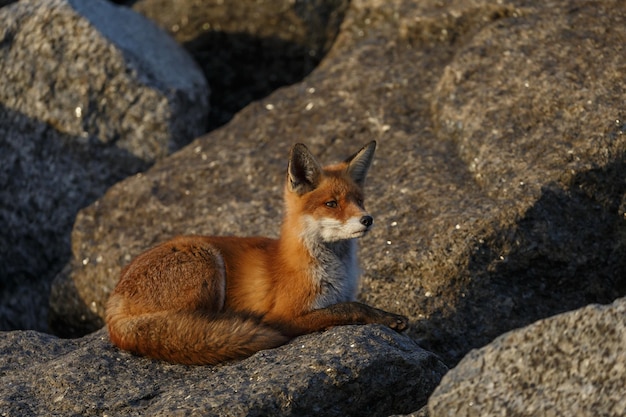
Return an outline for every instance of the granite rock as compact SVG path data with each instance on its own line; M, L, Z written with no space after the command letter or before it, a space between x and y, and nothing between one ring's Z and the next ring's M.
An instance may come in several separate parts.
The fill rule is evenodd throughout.
M33 331L18 331L0 334L0 408L2 412L15 417L38 415L125 416L137 415L168 416L178 415L229 416L300 416L305 415L328 416L360 415L381 416L407 411L422 406L448 368L432 354L421 349L410 339L382 326L345 326L322 333L301 337L282 347L260 352L245 360L216 367L174 365L135 357L112 346L104 330L79 339L65 340Z
M174 40L147 19L127 8L115 6L104 0L89 1L59 0L33 1L25 0L2 9L2 58L3 85L0 94L1 103L8 108L36 120L46 122L52 128L68 135L89 139L124 150L141 159L152 162L163 157L203 132L206 121L208 91L205 79L192 59Z
M623 416L626 412L626 399L622 393L626 382L626 299L622 298L607 306L591 305L575 311L544 319L526 327L503 335L481 349L471 351L455 368L448 372L428 401L429 417L455 416L486 416L497 415L526 416L549 415L602 416Z

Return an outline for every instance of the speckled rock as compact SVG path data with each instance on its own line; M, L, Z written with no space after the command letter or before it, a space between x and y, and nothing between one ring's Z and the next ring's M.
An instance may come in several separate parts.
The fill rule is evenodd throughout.
M100 143L114 146L147 161L156 161L204 131L208 96L206 81L189 55L165 33L148 20L127 8L115 6L104 0L84 1L64 0L31 1L26 0L2 9L3 84L0 94L2 104L31 118L48 123L52 128L68 135L96 140Z
M505 334L483 348L472 351L453 369L447 374L429 400L429 417L493 416L497 415L526 416L624 416L626 412L626 399L622 393L626 382L626 300L622 298L608 306L592 305L575 311L539 321L525 328Z
M133 11L114 6L105 1L24 0L0 8L0 166L0 269L0 329L31 328L45 330L48 292L51 280L70 256L69 236L77 211L102 195L110 185L146 167L203 132L208 108L208 88L202 74L184 50L153 24Z
M384 416L421 407L447 369L435 356L421 349L408 338L382 326L345 326L322 333L301 337L280 348L260 352L245 360L217 367L181 366L134 357L113 347L103 330L81 339L64 340L34 332L11 332L0 335L0 410L13 417L38 415L125 416L137 415L168 416L176 415L231 416L336 416L355 415Z

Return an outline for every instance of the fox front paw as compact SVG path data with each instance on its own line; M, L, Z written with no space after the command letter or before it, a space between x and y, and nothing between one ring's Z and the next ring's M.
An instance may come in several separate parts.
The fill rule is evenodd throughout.
M392 329L396 330L397 332L401 332L405 331L408 327L408 318L404 316L388 313L383 323Z

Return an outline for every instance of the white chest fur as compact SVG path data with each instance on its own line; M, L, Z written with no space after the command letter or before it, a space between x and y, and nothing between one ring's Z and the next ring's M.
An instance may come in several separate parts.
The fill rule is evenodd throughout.
M316 245L310 249L313 256L317 261L311 272L313 280L318 287L319 292L312 306L315 309L327 307L339 302L354 301L356 297L358 289L360 272L356 255L357 247L357 242L353 239Z

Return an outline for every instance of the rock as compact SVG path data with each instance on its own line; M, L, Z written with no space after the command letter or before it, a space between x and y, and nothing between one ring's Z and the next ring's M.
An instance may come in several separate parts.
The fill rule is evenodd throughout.
M246 107L228 125L201 138L144 173L116 184L105 197L79 213L73 233L73 257L59 281L76 288L78 310L67 313L66 327L93 331L102 325L103 306L123 266L143 250L178 233L276 235L282 210L281 197L288 150L294 142L305 142L324 163L339 160L373 138L380 142L366 188L366 204L376 220L373 232L361 241L364 275L361 299L369 304L412 317L411 336L453 366L472 348L483 346L502 333L552 315L593 303L607 303L626 293L624 252L626 193L622 79L626 33L625 16L618 1L562 2L555 4L494 4L488 1L452 2L443 9L437 2L369 1L352 1L336 41L324 60L305 80Z
M301 337L280 348L260 352L245 360L216 367L180 366L136 357L112 347L104 330L79 339L66 340L30 331L17 331L0 334L0 409L12 416L50 415L115 416L138 415L168 416L175 415L266 415L281 416L314 415L320 416L361 415L384 416L396 412L405 412L422 405L448 368L435 356L421 349L410 339L382 326L344 326L322 333Z
M464 186L458 216L444 233L457 234L447 246L430 245L428 264L444 263L452 274L444 281L435 278L424 288L453 308L442 306L424 322L425 346L440 352L437 339L448 341L446 359L460 358L469 348L481 346L508 329L519 327L541 318L596 302L605 304L626 293L624 253L626 185L624 179L626 142L622 91L615 87L623 77L626 17L618 1L586 2L570 1L552 5L528 6L509 12L495 24L487 25L462 44L438 81L431 103L433 126L440 140L450 140L475 189L469 194ZM427 199L429 208L452 207L451 203ZM431 227L432 234L442 233Z
M3 70L5 79L0 98L3 105L34 119L46 122L60 132L116 147L149 162L162 158L203 132L206 118L208 93L205 80L192 59L169 37L148 20L126 8L114 6L103 0L88 2L69 0L52 0L41 2L25 0L3 9Z
M301 80L315 68L331 46L338 32L349 2L345 0L311 0L304 2L285 0L260 1L256 0L240 0L236 2L181 0L139 0L129 2L133 9L156 22L186 48L200 65L212 88L211 101L210 127L214 128L225 124L240 110L252 101L266 96L278 88Z
M447 374L430 398L428 404L430 417L448 416L529 415L622 416L626 413L626 400L623 394L623 388L626 384L626 299L622 298L607 306L591 305L575 311L539 321L522 329L513 331L501 336L483 348L471 351L458 365Z
M424 407L420 409L419 410L409 414L404 414L400 415L388 416L391 417L429 417L428 411L427 407Z
M0 285L0 329L28 328L46 330L47 299L51 280L70 257L70 233L77 211L100 197L109 186L132 174L145 169L152 163L203 132L208 108L208 88L202 75L185 51L162 31L140 15L102 0L88 1L59 0L39 1L23 0L0 9L0 160Z

